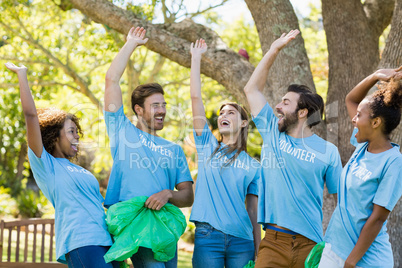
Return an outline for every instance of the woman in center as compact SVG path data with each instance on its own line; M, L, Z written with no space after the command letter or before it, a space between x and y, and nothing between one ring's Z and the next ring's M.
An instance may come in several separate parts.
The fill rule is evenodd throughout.
M190 86L192 105L194 136L198 157L198 174L196 184L195 198L190 219L196 225L194 253L192 261L194 268L217 268L226 267L233 268L245 266L250 260L254 260L261 238L261 228L257 223L258 183L260 179L261 166L258 162L247 154L248 118L246 111L239 105L235 103L226 103L221 106L217 122L220 134L219 141L212 133L207 122L201 91L200 67L202 54L208 50L205 40L201 39L191 44L191 52L192 56Z

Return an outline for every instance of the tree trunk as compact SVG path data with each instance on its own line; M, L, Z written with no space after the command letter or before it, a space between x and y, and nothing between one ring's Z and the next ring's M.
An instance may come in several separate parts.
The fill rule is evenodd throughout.
M378 36L374 36L368 24L367 18L360 0L322 0L322 8L323 22L326 34L329 58L329 83L327 97L327 107L336 107L333 109L327 109L327 116L330 118L337 118L336 123L333 128L328 130L332 134L328 138L333 143L338 146L343 163L347 162L353 150L353 146L348 141L352 131L352 125L349 118L344 101L346 94L359 82L373 71L376 67L379 61L378 42Z
M240 55L228 48L217 34L205 26L195 23L188 18L178 23L166 24L153 24L136 18L133 13L122 9L105 0L70 0L71 5L95 21L105 25L125 35L132 26L142 26L147 29L147 35L151 39L144 45L149 49L185 67L190 68L190 55L189 51L190 43L201 37L205 39L209 48L203 57L201 65L201 72L221 84L244 105L248 106L244 96L243 89L254 69L252 65ZM303 40L301 39L294 44L285 49L281 54L271 72L272 86L265 91L269 99L272 99L272 92L278 92L278 89L283 88L291 83L302 83L308 85L314 90L314 86L305 49ZM270 43L283 32L293 29L298 28L297 19L288 0L285 5L275 8L281 16L280 20L276 19L275 35L263 42L265 49L269 48ZM261 28L260 36L268 36L272 33L268 24ZM257 9L256 4L261 1L248 1L250 5ZM262 21L267 18L266 14L257 14ZM268 11L273 4L269 3L264 9ZM280 98L276 97L273 101L277 102ZM288 19L288 14L293 14Z
M178 23L168 24L152 24L146 21L136 18L132 12L117 7L107 0L70 0L71 5L96 22L103 24L125 35L126 35L132 26L143 26L147 31L147 36L151 39L144 45L149 49L185 67L190 68L190 55L189 50L191 42L199 38L204 38L208 44L209 48L203 57L201 65L201 72L207 76L212 78L224 86L243 104L247 105L246 100L244 96L243 89L254 69L254 68L249 62L226 46L217 34L205 26L195 23L189 19L184 20Z
M394 68L402 65L402 15L402 0L398 0L395 6L390 32L387 39L386 47L385 47L379 67L384 68ZM402 199L400 199L398 203L389 216L387 225L394 256L394 260L395 262L394 267L402 267L402 229L401 225L402 221ZM393 132L391 139L394 142L402 146L402 124L400 124Z
M395 0L387 0L383 1L375 0L366 1L364 5L358 0L322 0L322 10L324 26L327 38L329 58L329 83L327 104L334 109L327 110L327 118L337 118L336 124L327 130L332 133L331 137L335 140L330 140L337 145L344 163L348 160L354 148L350 145L349 140L352 130L352 125L348 116L344 100L345 96L353 87L377 68L379 61L379 51L378 44L380 36L389 23L394 11L391 29L380 65L382 67L397 67L401 65L401 16L401 0L395 6ZM395 263L396 268L402 263L401 254L401 244L402 231L400 227L402 212L402 206L400 201L390 216L388 224L390 238L393 248ZM399 130L395 130L394 141L401 143L401 124Z
M322 0L322 10L324 26L327 38L329 57L329 80L326 117L328 125L327 139L338 146L343 162L347 161L353 149L348 140L351 134L352 128L344 102L345 95L360 81L375 70L379 62L378 39L391 18L395 0L366 0L363 5L360 0ZM244 104L246 99L243 94L243 88L254 69L252 65L225 45L215 32L188 19L178 23L156 25L136 18L133 13L117 7L107 0L62 0L60 5L71 4L68 8L74 7L96 22L105 24L123 34L127 33L132 26L142 26L146 28L149 39L146 45L147 48L185 67L190 67L189 47L191 42L201 37L207 41L209 49L202 59L201 72L226 87L228 91ZM277 102L291 82L304 84L315 90L302 37L283 50L271 70L264 93L272 105ZM275 1L271 0L246 0L257 26L263 51L266 52L273 40L283 32L298 28L297 19L288 0ZM400 4L402 0L398 0L389 40L384 55L383 65L401 65L401 21ZM389 223L391 237L393 243L394 251L400 251L400 241L401 231L394 217L401 214L400 204L391 216ZM400 257L396 252L395 265L401 263ZM400 143L400 133L396 137ZM324 215L332 214L325 210ZM327 210L332 211L331 205Z
M309 62L305 48L304 41L301 35L282 50L271 68L267 81L268 85L263 92L269 101L271 105L276 105L285 93L288 86L293 83L302 84L308 86L311 90L315 92L315 88ZM259 35L262 49L264 54L268 51L273 41L280 37L282 33L286 33L293 29L299 29L298 20L291 4L288 0L283 1L263 0L245 0L255 22Z

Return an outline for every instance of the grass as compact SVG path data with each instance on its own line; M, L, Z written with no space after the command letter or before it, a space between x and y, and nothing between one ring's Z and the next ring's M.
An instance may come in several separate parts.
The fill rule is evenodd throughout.
M187 252L183 251L179 251L178 254L178 268L191 268L192 266L192 253Z
M187 252L183 251L178 251L178 268L192 268L192 253ZM11 238L11 261L15 262L17 238L16 231L13 231ZM8 230L4 230L3 247L3 253L2 260L3 262L7 261L8 239L9 235ZM20 243L19 262L23 262L24 260L25 232L20 232ZM32 233L29 233L28 238L28 252L27 261L32 263L32 256L33 240L34 238ZM49 262L50 236L46 234L45 237L45 247L44 258L45 262ZM36 243L36 262L40 261L40 252L42 236L38 234ZM55 250L55 242L53 238L53 262L55 262L56 255Z

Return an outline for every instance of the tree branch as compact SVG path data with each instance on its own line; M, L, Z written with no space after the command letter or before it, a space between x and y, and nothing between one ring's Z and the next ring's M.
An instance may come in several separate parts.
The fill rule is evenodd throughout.
M375 37L378 39L385 29L391 22L392 17L395 4L395 0L366 0L363 5L368 21L370 27Z
M11 31L22 39L36 48L40 50L58 67L64 71L64 73L71 77L76 84L78 89L79 88L81 93L88 97L92 103L94 103L98 108L103 110L103 106L100 102L95 96L89 88L87 82L82 78L69 66L64 64L48 50L43 47L38 41L33 38L31 34L26 28L24 24L18 18L16 19L22 30L26 33L28 37L24 37L19 33L14 30L8 25L1 21L0 20L0 24L10 31Z
M53 66L53 64L48 62L38 61L26 59L21 59L13 57L0 57L0 60L9 61L15 63L13 62L17 62L29 64L39 64L44 65Z
M243 92L243 88L251 74L254 68L252 65L235 52L227 48L218 35L208 28L197 24L188 19L178 23L166 24L159 25L138 19L131 12L118 7L106 0L68 0L74 7L98 23L105 24L109 27L121 33L126 34L132 26L142 26L147 29L147 35L150 39L145 46L149 49L185 67L190 68L190 55L189 50L191 41L195 40L202 37L207 41L209 48L208 52L203 57L201 68L201 72L207 76L212 78L229 89L234 96L245 105L246 103Z
M159 57L154 66L146 82L144 83L151 83L155 81L155 77L161 70L165 62L166 58L162 56L159 55Z
M186 16L190 16L188 17L193 18L208 11L224 5L228 0L221 0L223 1L219 4L213 6L209 6L209 7L203 10L197 10L196 12L192 13L187 13Z
M82 93L80 89L68 84L56 82L57 81L43 81L39 82L29 82L29 86L31 87L36 86L64 86L68 87L73 90L77 92ZM0 88L6 88L15 87L19 87L19 84L17 83L0 83Z

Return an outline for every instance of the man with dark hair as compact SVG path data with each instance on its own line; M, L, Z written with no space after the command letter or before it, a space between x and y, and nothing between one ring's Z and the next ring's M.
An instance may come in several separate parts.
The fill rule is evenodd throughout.
M261 163L263 170L263 177L259 191L258 222L262 224L266 232L264 239L260 242L256 267L304 267L304 261L315 244L323 240L322 217L323 190L325 182L330 193L335 195L342 167L338 150L335 146L314 134L311 128L321 121L324 105L322 98L302 85L290 85L287 92L280 103L275 106L277 118L261 92L265 85L268 73L279 51L298 35L299 30L294 30L284 34L272 44L270 48L256 68L244 90L256 125L263 139L263 145L261 155Z
M193 202L193 195L192 180L182 148L178 145L159 137L156 132L163 129L166 112L166 104L162 87L158 84L147 84L138 86L131 95L132 108L138 119L138 123L134 126L124 114L122 100L122 95L119 81L126 67L128 60L136 47L145 44L148 40L145 36L145 29L132 27L128 34L126 42L113 61L106 75L105 101L105 120L110 141L111 152L113 159L113 165L109 180L105 201L106 208L120 201L125 201L138 196L148 196L144 207L155 210L159 210L168 202L178 207L190 207ZM137 253L130 258L136 268L161 267L177 267L177 251L175 258L165 263L156 261L153 256L151 249L140 247Z

